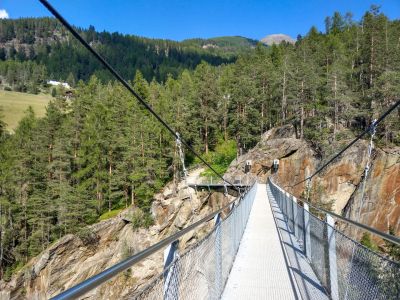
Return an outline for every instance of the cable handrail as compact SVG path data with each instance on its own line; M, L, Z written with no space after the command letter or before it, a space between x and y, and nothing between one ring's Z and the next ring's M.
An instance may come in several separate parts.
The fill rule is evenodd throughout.
M367 231L380 237L386 240L396 244L400 246L400 238L381 231L367 225L358 222L347 218L337 214L328 210L315 205L303 199L295 197L298 199L298 200L309 205L309 206L322 212L326 214L328 214L340 220L349 224L351 224ZM282 188L277 184L273 182L269 177L268 179L269 181L283 191L288 194L294 197L293 195Z
M87 42L57 10L46 0L39 0L49 11L57 20L61 22L76 39L116 78L144 107L147 110L174 136L175 139L180 140L182 144L186 147L206 166L215 174L220 178L230 184L232 184L224 179L222 175L218 172L203 158L190 146L188 142L181 137L179 135L166 121L162 119L144 99L140 96L120 74Z
M85 294L129 268L151 255L174 242L187 233L195 229L201 225L207 222L239 200L239 202L244 198L245 194L243 194L228 203L221 208L213 212L196 222L192 224L172 235L151 246L132 256L99 273L50 299L53 300L60 300L75 299ZM247 188L246 191L247 193L255 183L253 185Z

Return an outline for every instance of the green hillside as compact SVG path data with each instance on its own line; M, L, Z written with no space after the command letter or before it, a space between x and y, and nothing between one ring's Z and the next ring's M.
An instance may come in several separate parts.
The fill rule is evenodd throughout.
M52 96L45 94L41 94L37 95L17 92L6 91L0 90L0 106L2 109L2 113L4 116L3 120L7 123L7 127L9 131L14 131L27 108L31 105L36 115L40 117L44 116L46 111L46 106Z
M259 42L259 41L239 36L224 36L222 37L218 37L206 39L194 38L196 39L189 39L182 41L182 44L194 47L200 47L209 50L212 54L212 52L219 53L223 53L226 55L234 55L241 52L246 51L250 49L255 47Z
M90 53L85 49L53 18L23 18L19 19L0 19L0 60L32 61L38 64L45 66L50 79L74 82L81 79L86 81L93 73L104 82L112 79L110 75ZM217 52L194 45L187 45L177 41L158 39L153 39L119 33L101 32L96 31L92 25L87 29L77 28L81 35L127 79L132 79L137 70L141 71L145 78L150 81L154 78L159 81L165 81L169 73L176 78L185 69L194 69L201 61L205 61L214 66L233 62L236 57L221 51Z

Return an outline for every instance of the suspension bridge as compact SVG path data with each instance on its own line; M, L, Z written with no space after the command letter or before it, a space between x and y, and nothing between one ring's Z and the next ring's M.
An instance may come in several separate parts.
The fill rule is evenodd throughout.
M286 191L270 178L265 182L250 181L233 183L220 174L153 110L129 84L46 0L39 0L102 65L167 129L177 141L185 179L187 174L182 147L184 146L218 177L222 182L191 184L194 188L211 189L237 195L233 201L176 233L67 290L51 299L77 299L159 251L164 251L164 270L133 295L126 295L126 299L326 299L400 299L400 264L376 252L370 250L338 229L336 222L343 222L357 230L366 231L400 246L400 239L363 224L313 205L306 199L298 199ZM368 156L372 151L372 139L380 122L400 105L398 101L364 131L310 176L293 185L305 183L308 192L312 179L365 135L372 134ZM179 240L187 233L198 228L208 222L214 222L213 229L203 238L183 252L179 252ZM364 174L363 191L370 163L369 157ZM192 201L189 196L185 201Z

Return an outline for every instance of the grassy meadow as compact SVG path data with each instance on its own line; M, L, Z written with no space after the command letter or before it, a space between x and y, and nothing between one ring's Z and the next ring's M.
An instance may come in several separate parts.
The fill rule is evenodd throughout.
M32 107L37 117L41 117L45 115L47 103L51 100L51 96L47 94L40 94L38 95L16 92L0 90L0 106L2 110L3 119L6 124L7 122L7 129L12 132L14 131L22 117L23 117L24 113L29 106L33 106Z

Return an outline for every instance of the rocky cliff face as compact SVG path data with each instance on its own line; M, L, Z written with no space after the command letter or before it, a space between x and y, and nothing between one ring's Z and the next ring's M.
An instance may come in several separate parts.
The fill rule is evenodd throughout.
M305 183L292 186L314 172L321 162L321 157L308 143L303 140L296 139L294 130L290 125L279 128L273 129L265 133L257 146L246 154L233 161L228 171L231 177L239 177L244 175L244 168L246 160L252 160L251 173L256 174L261 180L266 181L267 177L272 176L283 187L297 197L302 197L305 189ZM367 179L365 195L362 207L360 222L371 226L383 231L387 232L389 224L393 226L396 232L400 235L400 147L387 149L374 148L372 163ZM342 213L354 220L357 220L356 213L361 205L361 182L367 157L368 142L360 141L353 146L341 157L313 179L310 199L331 207L336 213ZM280 165L277 173L272 172L273 159L280 159Z
M203 193L197 193L192 189L183 189L182 183L177 194L173 192L173 188L170 183L160 194L156 195L152 207L152 211L155 224L149 228L134 228L132 222L137 214L134 208L127 209L118 216L91 226L81 235L66 235L33 259L8 282L0 281L0 299L47 299L76 284L100 272L133 254L144 249L188 225L202 218L232 200L220 193L207 194ZM97 289L85 295L85 299L117 299L134 294L136 290L162 271L163 263L163 250L136 265ZM190 232L180 240L179 246L182 250L206 234L213 227L213 222L211 221L198 230ZM188 198L190 192L192 199Z

